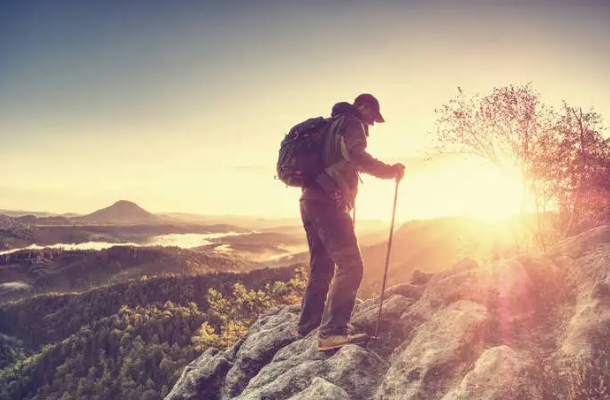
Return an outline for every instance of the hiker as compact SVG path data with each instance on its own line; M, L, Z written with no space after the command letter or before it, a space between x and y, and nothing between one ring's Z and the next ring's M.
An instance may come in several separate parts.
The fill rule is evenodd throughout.
M362 343L368 339L368 335L356 332L353 326L349 323L363 274L363 264L352 220L349 213L353 209L358 189L359 171L384 179L403 179L405 166L401 164L388 165L372 157L366 150L369 126L384 122L377 99L368 93L357 96L353 104L342 102L333 107L332 117L336 117L329 126L322 149L325 169L316 179L314 183L303 188L300 200L300 211L307 238L310 254L310 276L303 300L297 332L304 336L319 327L318 342L319 350L328 350L352 343ZM335 264L337 268L334 281Z

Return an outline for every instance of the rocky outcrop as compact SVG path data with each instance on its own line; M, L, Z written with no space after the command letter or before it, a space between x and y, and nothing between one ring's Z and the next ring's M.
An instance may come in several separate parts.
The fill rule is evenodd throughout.
M264 400L348 399L353 400L461 400L526 400L605 398L594 392L607 377L591 375L605 360L605 351L610 335L610 227L603 226L562 242L545 254L531 255L480 265L471 260L464 260L444 271L434 274L414 273L412 280L386 290L383 308L380 340L371 341L367 346L348 345L335 352L318 352L315 331L302 339L293 334L298 316L298 306L272 308L251 327L246 337L224 352L212 348L187 367L166 400ZM380 299L369 299L357 303L352 321L359 328L370 333L375 332ZM590 397L578 397L578 393L586 393ZM572 375L577 370L580 378Z

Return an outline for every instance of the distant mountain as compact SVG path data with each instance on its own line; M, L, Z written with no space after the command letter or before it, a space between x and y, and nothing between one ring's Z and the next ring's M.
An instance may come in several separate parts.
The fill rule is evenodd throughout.
M0 213L0 229L8 229L18 227L23 225L17 220L17 219L4 214Z
M496 256L509 254L514 255L526 250L525 246L534 246L537 221L535 215L527 214L523 225L518 217L494 224L467 217L456 216L425 220L412 220L396 226L393 236L387 280L388 285L394 285L410 276L415 269L428 273L438 272L445 265L452 265L466 257L481 261L490 261ZM388 236L380 236L383 240L373 246L363 246L362 252L365 268L363 282L360 287L359 295L365 299L377 294L381 286L387 253Z
M62 213L64 214L51 215L53 216L69 218L77 217L81 216L81 214L73 213Z
M265 218L252 216L230 215L203 215L188 213L170 212L168 213L159 213L157 215L175 220L184 222L210 224L227 224L239 226L250 229L262 229L290 225L301 225L300 219L292 218Z
M25 216L15 217L15 219L21 223L26 224L30 224L35 222L35 221L39 218L33 215L23 215Z
M291 233L296 233L300 234L304 233L302 223L300 218L270 218L242 215L203 215L187 213L170 212L168 213L159 213L157 215L185 222L211 224L230 224L260 231L267 231ZM362 232L369 231L389 230L390 221L362 219L357 219L356 226L358 231Z
M102 223L111 224L152 224L169 223L168 219L158 216L143 209L135 203L124 200L120 200L110 206L80 217L71 218L73 221L80 222Z
M36 216L32 214L28 214L26 215L11 217L5 215L1 215L5 218L10 218L14 221L26 225L39 225L37 226L46 225L71 225L72 223L69 217L64 216L67 215L79 215L77 214L65 214L61 215L57 214L48 216Z
M68 218L75 217L79 216L81 214L73 213L66 213L62 214L47 212L46 211L42 212L37 212L21 210L4 210L0 210L0 215L5 215L10 217L14 217L33 216L38 218L53 217L64 217Z

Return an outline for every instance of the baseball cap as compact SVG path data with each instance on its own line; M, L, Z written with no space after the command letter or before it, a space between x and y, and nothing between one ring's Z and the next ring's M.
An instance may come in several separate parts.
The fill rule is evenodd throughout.
M385 122L385 120L380 112L380 107L379 102L373 95L365 93L366 94L361 94L357 96L354 102L354 105L361 104L366 104L370 106L376 113L376 117L375 122L381 123Z

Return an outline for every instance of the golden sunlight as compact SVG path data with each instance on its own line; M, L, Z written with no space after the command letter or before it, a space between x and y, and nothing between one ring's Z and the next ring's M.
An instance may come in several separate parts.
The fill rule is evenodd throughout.
M472 217L488 222L497 222L519 214L521 206L523 189L521 176L517 173L512 171L504 171L489 162L474 160L455 165L456 173L442 179L438 184L440 190L451 183L446 180L452 179L453 183L461 186L462 190L459 196L454 200L460 203L461 215Z
M444 164L413 174L408 171L400 185L397 209L397 221L404 221L415 219L429 219L447 216L462 216L474 218L490 223L497 222L519 214L521 205L522 181L519 174L501 170L491 163L484 160L469 159ZM357 205L359 216L390 220L394 186L386 181L366 177L360 191Z

